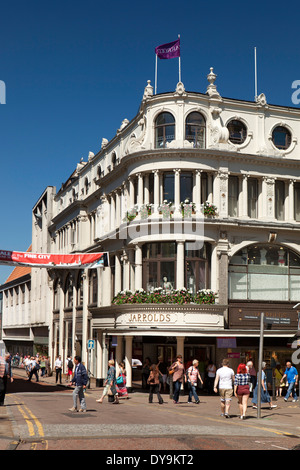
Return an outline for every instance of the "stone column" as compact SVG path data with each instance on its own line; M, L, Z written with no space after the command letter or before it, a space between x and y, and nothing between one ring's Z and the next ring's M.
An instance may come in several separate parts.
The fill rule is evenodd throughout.
M242 187L242 217L244 218L248 218L248 176L247 174L243 174Z
M193 201L196 205L196 210L199 211L201 206L201 170L196 170L195 173L195 182L194 197L194 201Z
M160 205L160 191L159 170L155 170L153 171L154 175L154 210L157 214L159 203Z
M294 179L290 179L289 182L288 201L288 208L289 218L289 222L294 223L295 221L295 215L294 196L294 185L295 181Z
M179 169L174 169L175 176L174 179L174 197L175 211L181 210L180 209L180 204L181 200L180 199L180 176L181 170Z
M114 294L117 295L122 289L121 267L121 263L119 254L117 252L115 255L115 279Z
M135 247L135 290L142 289L142 248L140 245L136 244Z
M184 254L185 242L183 241L177 241L177 255L176 284L176 289L181 289L183 288L185 283L184 276L185 271L184 266Z
M143 175L142 173L138 173L137 175L138 179L138 195L137 202L139 209L143 204L143 189L144 191L143 184Z

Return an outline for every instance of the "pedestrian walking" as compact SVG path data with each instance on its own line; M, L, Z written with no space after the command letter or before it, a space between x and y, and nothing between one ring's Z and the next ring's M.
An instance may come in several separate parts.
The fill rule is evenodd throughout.
M121 362L119 365L119 370L120 368L119 374L116 380L116 387L118 394L118 398L128 398L128 391L126 385L126 371L124 362Z
M219 392L221 403L221 416L225 416L226 418L230 418L229 412L233 393L234 370L229 367L229 359L223 359L222 363L222 367L216 371L216 376L214 384L214 390L216 394L218 385L219 387Z
M58 379L61 385L62 383L62 362L60 354L56 359L54 366L55 366L56 376L56 383L58 383Z
M185 369L183 364L182 355L178 354L180 355L177 355L176 360L171 366L168 373L172 375L173 385L173 404L177 404L179 400L180 390L184 380L185 374Z
M250 394L250 388L251 378L249 373L245 364L241 364L238 366L237 373L234 379L234 395L237 397L240 411L240 418L245 420L248 405L248 401Z
M192 403L192 397L194 396L195 401L196 405L200 403L200 400L197 394L197 389L196 391L198 379L198 377L200 381L203 386L203 382L199 371L198 368L199 363L198 360L194 359L191 366L188 368L187 373L187 379L189 391L188 403Z
M287 401L290 395L292 394L293 398L293 402L299 401L298 400L298 399L296 391L296 387L298 383L298 372L296 368L294 367L290 361L286 361L286 369L283 376L280 381L282 383L286 377L288 383L288 387L286 395L284 398L284 401Z
M45 358L43 355L40 361L40 367L41 373L41 377L44 377L46 372L46 365Z
M254 389L256 385L257 379L257 374L253 364L253 360L249 360L246 365L247 366L247 370L250 375L250 393L253 392Z
M164 361L162 356L158 358L158 368L160 372L160 377L159 375L160 381L160 392L163 385L163 391L166 392L167 378L168 369L167 365Z
M7 389L7 383L9 377L12 383L13 381L12 370L10 360L10 354L6 354L4 357L0 356L0 406L4 406L5 397Z
M150 388L149 397L149 403L153 403L153 394L156 393L157 395L159 404L163 404L163 400L160 394L159 388L160 380L159 378L161 374L159 370L158 365L154 364L152 364L150 368L150 372L149 376L147 380L148 383Z
M216 367L212 361L209 361L208 365L206 369L207 375L207 381L208 393L211 395L213 395L214 391L214 384L216 376Z
M35 375L36 379L36 382L39 382L38 371L38 365L36 359L33 357L32 356L29 365L29 374L28 381L31 381L33 375Z
M74 412L72 411L86 412L86 403L84 393L85 388L88 381L88 377L87 372L85 366L81 362L81 356L75 356L74 358L75 368L74 375L69 385L75 384L75 388L73 392L73 407L68 410ZM80 408L78 411L77 404L78 399L80 404Z
M262 361L262 374L261 381L260 385L257 381L257 383L253 393L252 404L253 402L253 408L257 409L258 390L260 387L261 395L261 404L268 403L269 405L269 409L272 409L277 407L277 405L273 405L272 400L272 399L269 394L267 389L266 374L265 375L266 363Z
M72 379L73 371L73 369L74 365L70 355L69 355L66 361L67 372L67 376L66 380L67 384L68 382L70 383Z
M104 389L102 393L102 395L100 399L96 400L98 403L102 403L104 398L109 392L109 389L114 397L113 405L114 404L119 404L118 393L116 387L116 371L114 365L114 360L112 359L108 361L108 363L109 368L107 373L107 377L104 383Z
M275 389L276 397L281 397L282 395L282 390L285 385L286 384L282 381L281 383L281 380L283 377L284 372L283 371L280 363L278 362L277 362L273 372L273 376L275 379Z

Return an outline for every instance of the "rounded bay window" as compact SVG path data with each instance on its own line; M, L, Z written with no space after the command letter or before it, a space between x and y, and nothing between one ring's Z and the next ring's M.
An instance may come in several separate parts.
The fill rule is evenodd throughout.
M299 301L300 277L300 256L286 247L278 245L262 244L254 244L242 249L232 256L229 266L229 299L271 301Z
M167 145L167 143L173 141L175 138L175 120L172 114L168 112L161 112L157 117L155 121L155 144L156 148L165 148Z
M275 147L281 150L285 150L289 148L291 144L291 141L292 137L291 133L286 127L282 126L277 126L273 129L272 134L272 141Z
M247 128L245 124L241 121L236 119L230 121L227 125L227 126L229 133L229 139L231 143L239 145L245 142L247 135Z

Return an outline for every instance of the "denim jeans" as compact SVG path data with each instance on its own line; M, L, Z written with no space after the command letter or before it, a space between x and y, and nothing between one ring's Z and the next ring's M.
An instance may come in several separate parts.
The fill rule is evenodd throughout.
M173 400L176 402L180 401L179 400L179 396L181 387L181 383L180 381L176 381L174 382L173 383L173 389L174 391L173 396Z
M199 398L196 391L196 386L194 385L190 382L188 382L189 393L188 402L192 402L192 397L194 396L195 401L198 402L199 402Z
M285 399L288 399L290 395L291 394L292 394L294 399L297 400L297 395L295 387L295 382L290 382L292 383L289 383L288 389L286 394Z
M74 408L77 408L77 396L78 398L80 403L81 409L86 409L86 403L83 390L83 386L80 386L76 385L74 390L73 393L73 404Z

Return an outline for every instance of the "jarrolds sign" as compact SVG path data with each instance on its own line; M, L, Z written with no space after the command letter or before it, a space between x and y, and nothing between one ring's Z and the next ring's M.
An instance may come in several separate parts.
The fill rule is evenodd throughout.
M0 250L0 265L21 266L26 266L40 268L49 268L53 267L58 268L79 268L77 269L89 268L89 269L107 266L109 262L108 253L104 252L100 253L88 253L66 254L53 254L41 253L21 252L2 250Z
M263 312L266 323L271 325L272 329L283 330L296 330L298 323L298 315L297 310L293 309L294 304L250 303L251 304L239 302L241 303L229 303L229 328L258 329L260 328L260 318L261 312Z

